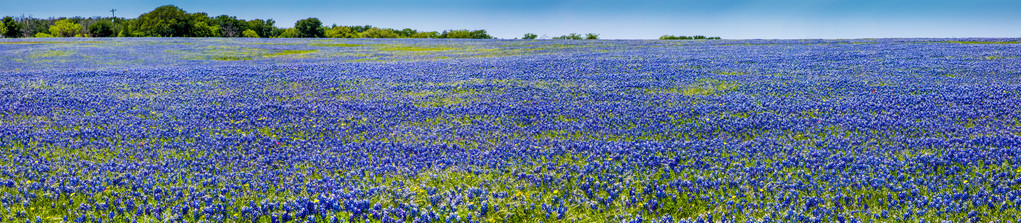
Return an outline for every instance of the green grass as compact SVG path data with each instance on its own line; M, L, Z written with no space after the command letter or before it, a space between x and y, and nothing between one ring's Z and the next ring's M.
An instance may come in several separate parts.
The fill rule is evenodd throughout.
M278 51L271 53L263 55L261 55L265 58L268 57L272 57L288 55L303 54L308 54L318 52L318 50L281 50L283 51Z
M728 92L735 90L739 87L739 84L725 81L708 79L700 81L698 84L689 85L684 89L683 94L687 96L707 95L711 95L718 94Z
M34 52L28 57L32 58L51 57L57 57L70 56L75 54L75 52L70 50L45 50L47 51L38 52Z
M175 51L186 55L185 58L196 60L208 60L231 61L237 61L261 59L283 56L309 54L317 52L319 50L272 50L257 48L227 47L207 47L206 50L199 52Z
M678 87L656 88L645 89L645 93L662 94L680 94L686 96L700 96L717 95L732 91L737 90L740 85L736 83L726 81L711 79L703 79L696 83Z
M388 45L379 48L379 50L386 51L393 51L416 52L420 52L441 51L447 51L456 50L462 48L443 46L423 46L401 45Z

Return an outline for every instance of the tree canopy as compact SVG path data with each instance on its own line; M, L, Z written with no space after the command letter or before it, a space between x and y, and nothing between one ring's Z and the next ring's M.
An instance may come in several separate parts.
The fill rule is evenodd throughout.
M82 26L67 19L63 19L57 21L54 25L49 27L50 34L55 37L70 37L81 36L80 32L82 31Z
M323 37L325 32L321 22L318 18L308 18L301 20L297 21L294 27L298 33L298 37L303 38L319 38Z
M353 31L354 30L349 27L343 26L335 26L325 31L324 37L329 38L358 38L359 34Z
M299 32L294 28L289 28L284 31L279 35L276 37L281 38L298 38L299 36Z
M553 37L553 39L560 39L577 40L581 40L582 38L583 37L579 34L575 33L571 33L571 34L559 36L557 37Z
M261 20L263 19L255 19L247 22L247 28L254 31L259 37L274 37L278 35L282 32L279 28L274 27L275 23L274 19Z
M88 30L93 37L111 37L115 35L114 25L116 25L112 22L105 20L100 20L88 26Z
M19 22L15 22L13 18L9 16L2 18L2 28L3 26L2 35L5 37L12 38L21 36L21 32L22 26Z
M453 29L441 31L427 31L410 28L397 29L371 26L372 25L326 26L317 18L311 17L296 21L293 28L277 27L274 19L254 19L248 20L229 15L220 15L213 17L203 12L190 13L175 5L162 5L135 18L107 17L64 17L43 19L28 17L14 18L10 16L4 17L0 24L0 36L8 38L27 37L71 37L75 36L98 37L206 37L295 38L440 38L463 39L496 39L485 30ZM599 34L589 33L584 35L572 33L552 39L599 39ZM660 39L668 40L679 39L719 39L719 37L663 35ZM526 33L521 39L536 39L541 37L534 33Z
M699 40L706 39L710 40L717 39L722 39L719 37L707 37L702 35L688 36L682 36L664 35L659 38L661 40Z
M254 30L248 29L242 32L242 37L251 38L259 38L259 36Z
M384 29L376 28L374 27L360 34L361 39L362 38L396 38L400 36L392 29Z
M444 31L440 34L439 38L462 39L494 39L494 37L488 35L486 30L471 30L463 29L461 30L448 30Z
M144 36L167 37L187 37L192 36L192 30L191 17L182 9L173 5L167 5L158 7L152 11L141 15L136 19L137 29L134 29Z

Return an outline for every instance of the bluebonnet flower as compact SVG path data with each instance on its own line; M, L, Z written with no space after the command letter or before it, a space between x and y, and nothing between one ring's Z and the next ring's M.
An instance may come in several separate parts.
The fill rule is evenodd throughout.
M256 39L236 40L146 38L0 45L0 51L16 56L0 58L0 64L19 70L0 70L0 184L3 221L39 221L42 208L76 222L131 221L289 221L523 221L532 216L551 221L571 221L591 216L601 219L677 222L756 221L826 221L862 222L900 220L967 221L1002 215L1021 199L1009 186L1021 181L1017 163L1021 112L1017 74L1021 52L1016 44L981 44L1014 39L755 40L684 42L663 41L529 42L502 41L354 40L341 48L315 40ZM238 54L251 60L222 61Z

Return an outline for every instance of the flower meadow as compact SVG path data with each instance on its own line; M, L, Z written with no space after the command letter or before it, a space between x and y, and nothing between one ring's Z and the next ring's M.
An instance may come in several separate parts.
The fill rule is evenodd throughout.
M174 38L86 39L82 38L0 40L0 222L721 222L1018 222L1021 206L1021 47L1015 39L724 40L705 41L435 40L205 39Z

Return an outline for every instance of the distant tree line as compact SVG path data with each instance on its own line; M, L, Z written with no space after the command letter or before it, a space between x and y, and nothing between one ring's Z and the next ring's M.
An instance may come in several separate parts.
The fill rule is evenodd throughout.
M668 35L664 35L659 38L661 40L709 40L722 39L719 37L708 37L700 35L690 36L678 36Z
M165 5L132 19L113 17L80 17L43 19L28 17L15 18L8 16L0 20L0 36L7 38L32 37L215 37L284 38L450 38L495 39L484 30L470 30L420 31L408 28L399 30L395 29L373 27L368 25L360 26L324 26L318 18L309 18L297 21L293 28L279 28L273 19L262 19L246 20L227 15L211 16L203 12L189 13L175 5Z
M43 19L28 17L15 18L8 16L0 20L0 36L7 38L32 37L236 37L259 38L440 38L463 39L496 39L484 30L457 29L440 31L421 31L409 28L397 29L374 27L369 25L357 26L339 26L335 24L326 27L318 18L308 18L297 21L292 28L279 28L273 19L260 19L246 20L227 15L211 16L203 12L189 13L175 5L165 5L131 19L116 17L80 17ZM599 39L599 34L589 33L584 35L573 33L551 38L554 39L579 40L585 39L590 40ZM719 37L663 35L660 40L721 39ZM533 33L527 33L521 39L535 39L540 37Z
M581 39L590 40L594 40L598 39L599 34L591 33L585 34L584 38L579 34L575 33L571 33L569 34L551 38L553 39L557 39L578 40L583 40ZM527 35L526 33L526 37L532 37Z

